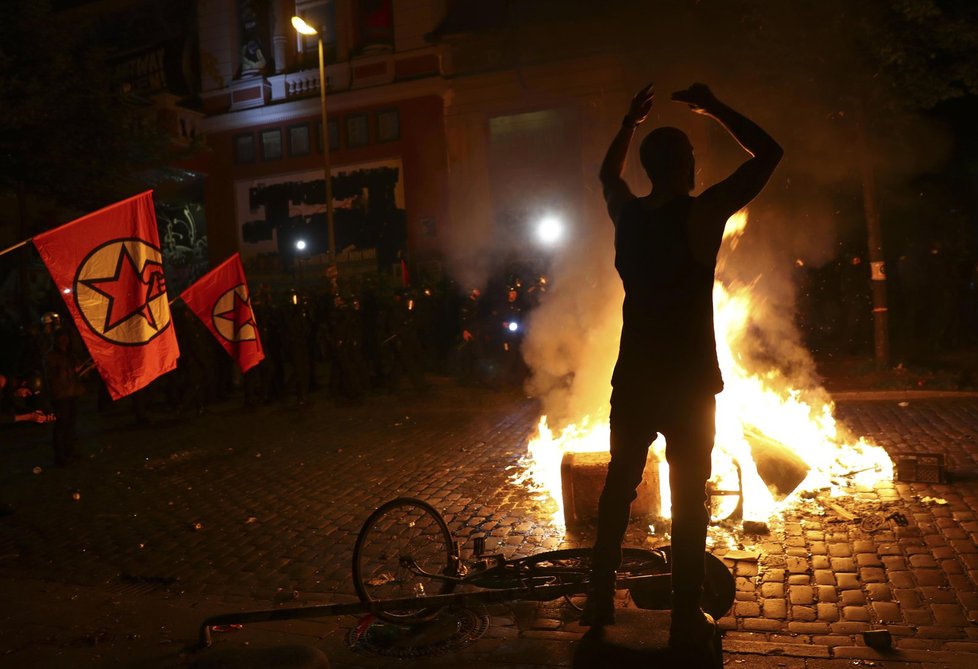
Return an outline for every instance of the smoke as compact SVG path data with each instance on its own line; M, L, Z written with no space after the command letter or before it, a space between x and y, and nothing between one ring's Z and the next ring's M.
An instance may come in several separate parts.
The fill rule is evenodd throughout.
M888 203L901 203L909 181L942 165L949 155L950 139L941 124L914 114L896 113L885 97L895 95L879 82L848 3L837 0L820 3L747 2L703 0L699 2L610 3L602 24L588 34L614 36L609 49L621 55L620 80L608 82L599 99L582 102L602 108L601 122L581 127L567 142L598 142L603 153L633 92L654 78L658 96L651 116L634 139L625 177L637 193L646 182L634 156L640 140L653 126L674 125L687 131L696 147L699 191L731 173L748 156L713 120L697 116L668 100L669 93L697 81L707 82L721 99L754 119L783 145L786 157L758 199L749 208L749 223L742 237L722 248L717 278L733 288L749 287L752 295L752 319L735 345L745 365L751 370L776 370L798 388L816 389L820 382L796 324L799 278L804 268L820 267L838 257L842 245L865 245L860 161L871 166L878 190L877 199L885 219ZM607 415L611 373L616 359L621 322L622 287L614 269L613 229L603 209L596 176L600 154L582 167L569 189L585 191L579 236L553 262L547 299L529 318L523 353L532 373L526 389L540 399L552 428L588 415L597 421ZM459 168L487 189L459 195L472 201L452 211L465 213L445 248L452 273L468 286L480 285L509 249L495 230L488 202L500 198L489 176L489 158L476 148L482 127L466 126L461 139L450 140L449 155L468 157ZM581 105L581 97L553 102L561 77L546 78L550 105ZM561 150L542 144L537 152Z
M527 385L528 393L541 399L549 424L556 429L589 415L594 420L607 419L611 373L617 356L623 291L614 267L613 228L610 221L595 221L553 268L551 284L553 288L529 319L529 329L523 344L523 356L532 373Z
M441 235L441 250L446 263L446 269L450 276L466 291L476 288L482 289L486 284L493 268L498 262L499 252L493 248L490 226L486 224L489 220L487 215L481 215L475 206L470 210L471 215L465 224L453 227Z
M466 291L484 286L495 261L496 251L494 247L491 208L488 192L488 170L486 166L485 149L474 136L473 121L466 118L448 117L446 121L446 136L450 161L451 181L458 186L449 189L450 207L454 217L453 224L439 231L438 240L447 271ZM483 184L481 191L478 184Z
M523 347L524 358L532 372L526 387L529 394L539 398L552 430L587 417L596 422L608 418L611 374L617 357L621 322L622 286L614 268L613 230L610 224L595 228L592 235L568 253L554 269L553 290L528 320L529 328ZM800 231L795 234L796 249L787 243L781 210L771 207L758 207L759 213L751 217L742 236L725 241L718 256L717 280L730 292L749 291L751 307L746 327L733 333L730 345L737 353L738 361L748 372L780 376L789 387L816 392L820 384L810 352L805 347L795 321L796 305L796 265L792 251L811 251L812 245L802 248ZM718 341L722 344L725 332L718 332Z

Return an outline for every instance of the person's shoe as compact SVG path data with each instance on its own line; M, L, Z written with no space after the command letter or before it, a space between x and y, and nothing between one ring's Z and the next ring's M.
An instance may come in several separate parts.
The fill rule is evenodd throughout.
M591 577L588 585L586 594L587 598L579 624L586 627L601 627L614 624L615 620L614 605L616 572L612 572L610 576L606 574Z
M671 616L669 646L674 649L691 650L701 650L710 644L716 633L717 626L713 618L697 606L696 608L674 609Z

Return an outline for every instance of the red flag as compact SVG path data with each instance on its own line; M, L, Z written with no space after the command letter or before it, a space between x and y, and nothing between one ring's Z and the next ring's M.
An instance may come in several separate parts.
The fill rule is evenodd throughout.
M222 346L236 362L243 373L261 361L264 357L243 268L239 254L235 254L202 277L181 294L181 298L217 339Z
M138 390L176 366L179 351L170 315L152 193L147 191L36 236L32 240L61 294L83 340L113 399L118 399Z

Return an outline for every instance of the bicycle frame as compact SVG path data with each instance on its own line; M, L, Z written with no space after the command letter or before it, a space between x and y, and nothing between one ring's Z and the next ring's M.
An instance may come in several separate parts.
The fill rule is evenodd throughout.
M361 598L359 602L222 614L206 618L200 625L198 644L202 648L211 644L211 629L217 626L341 615L382 614L389 612L436 611L444 607L515 600L546 601L586 593L589 574L589 550L576 548L547 551L524 557L507 559L501 554L485 555L485 538L475 537L474 561L464 561L461 556L461 543L451 538L447 525L435 509L425 502L412 498L398 498L378 507L364 524L354 549L354 583ZM361 592L359 565L356 556L362 545L362 538L380 516L402 507L420 511L433 521L436 532L445 544L440 571L434 573L421 567L415 557L405 553L398 557L397 565L420 578L451 584L475 586L481 590L456 593L446 586L441 594L402 597L388 599L374 598ZM616 589L629 589L640 608L669 608L671 577L666 549L655 550L624 548L632 553L632 563L617 574ZM714 587L708 594L715 609L722 615L734 602L734 579L719 559L707 553L707 581L713 572ZM405 616L395 624L415 624L423 621Z
M390 611L416 607L422 602L427 607L474 604L516 600L547 601L561 597L582 594L586 591L587 578L577 582L539 585L530 584L524 587L489 589L471 592L436 595L428 597L412 597L340 604L334 604L222 614L208 617L201 623L198 636L198 647L209 647L212 641L211 628L224 625L277 621L340 615L375 614L382 611ZM629 589L639 587L648 592L661 593L667 603L670 590L671 573L625 577L617 579L616 588Z
M544 570L536 574L521 573L520 566L522 559L508 560L501 554L482 558L475 568L464 563L457 555L453 557L452 564L455 573L434 573L424 570L409 556L400 556L399 564L416 575L444 582L449 582L458 585L473 585L489 589L505 589L479 582L487 577L498 576L511 579L519 583L519 588L530 587L530 581L534 579L549 579L545 582L539 583L536 587L549 584L558 576L579 577L579 581L586 581L588 575L567 570L559 573L548 573ZM426 597L426 604L430 598Z

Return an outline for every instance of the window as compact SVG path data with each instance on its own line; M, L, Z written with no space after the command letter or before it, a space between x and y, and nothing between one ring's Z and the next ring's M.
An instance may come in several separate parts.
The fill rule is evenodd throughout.
M240 164L253 163L255 160L255 143L253 134L247 134L245 135L239 135L234 137L234 162Z
M289 154L293 156L307 155L310 151L310 145L309 128L308 124L290 126L288 130L289 144Z
M261 140L262 160L272 160L282 158L282 134L279 128L273 129L265 130L260 133Z
M349 147L363 146L369 143L369 135L368 118L366 114L353 114L346 117L345 121L346 125L346 145Z
M329 145L330 151L338 150L340 146L338 122L334 119L328 119L329 131ZM320 120L317 125L317 135L316 139L317 151L321 153L322 151L322 123Z
M296 14L301 17L310 25L318 30L325 25L325 32L323 36L324 58L326 63L333 63L337 61L336 35L335 0L296 0ZM297 35L297 48L303 69L311 69L318 68L318 35L307 36Z
M376 112L376 134L377 142L385 142L398 140L400 136L399 121L399 114L397 109L391 109Z
M389 48L394 46L394 32L392 0L358 0L355 4L355 17L356 45L358 50L364 51L376 48Z

